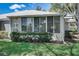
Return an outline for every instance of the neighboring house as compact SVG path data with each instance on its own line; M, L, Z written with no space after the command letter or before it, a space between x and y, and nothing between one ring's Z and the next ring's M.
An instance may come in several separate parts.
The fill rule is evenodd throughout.
M64 17L65 21L65 31L76 31L77 30L76 19L73 18L74 16L70 14L66 13L68 14Z
M0 15L0 30L2 31L6 30L5 31L10 33L13 32L49 32L53 34L53 36L52 36L54 40L57 40L64 41L64 34L65 36L64 31L65 33L64 24L64 19L62 15L58 13L54 13L46 11L42 11L32 10L27 10L23 11L20 11L11 13L5 14Z

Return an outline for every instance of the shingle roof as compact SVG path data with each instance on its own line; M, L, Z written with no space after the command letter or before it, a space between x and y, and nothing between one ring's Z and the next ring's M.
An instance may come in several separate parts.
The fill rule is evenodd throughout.
M42 11L32 10L23 10L25 11L21 11L10 13L0 15L0 19L5 18L7 18L8 15L8 17L19 16L44 16L48 15L46 16L51 15L61 15L58 13L50 12L46 11Z

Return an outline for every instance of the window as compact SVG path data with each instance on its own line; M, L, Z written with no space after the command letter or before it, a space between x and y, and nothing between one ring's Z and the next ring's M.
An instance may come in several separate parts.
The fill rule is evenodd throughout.
M27 32L32 32L32 28L33 20L32 18L27 18Z
M27 31L27 18L26 17L22 17L21 20L22 27L22 31Z
M52 32L59 33L60 33L60 16L48 16L47 19L47 32L54 33Z
M46 21L45 17L34 17L34 32L46 32Z
M54 16L54 24L55 30L54 28L55 33L60 33L60 16Z
M34 17L34 32L39 32L39 17Z
M47 19L47 32L53 33L53 17L52 16L48 16Z
M40 32L46 32L46 21L45 17L41 17L39 20L39 28Z
M22 21L21 25L22 23L22 31L32 32L32 22L33 22L32 18L30 18L22 17L21 23Z
M17 32L19 31L18 26L19 28L18 18L12 18L11 23L12 21L11 25L12 23L11 27L12 25L12 31Z
M15 23L14 22L14 27L13 31L18 32L19 31L18 28L19 24Z

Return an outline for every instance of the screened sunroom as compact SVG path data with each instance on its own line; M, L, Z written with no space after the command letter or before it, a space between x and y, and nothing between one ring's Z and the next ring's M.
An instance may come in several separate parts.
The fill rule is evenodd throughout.
M61 16L41 16L37 17L13 17L11 20L11 31L14 32L48 32L53 34L54 39L58 39L56 38L60 39L63 39L64 37L64 28L63 21L65 20L62 20Z
M27 32L45 32L56 33L60 33L60 16L49 16L45 17L22 17L18 18L18 17L12 19L14 20L11 20L12 26L12 31L16 31ZM22 26L19 26L20 25ZM19 29L19 27L20 27L20 28Z

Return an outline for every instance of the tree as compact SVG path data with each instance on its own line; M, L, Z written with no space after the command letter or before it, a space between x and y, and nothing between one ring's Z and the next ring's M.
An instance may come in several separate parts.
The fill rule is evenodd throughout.
M64 7L60 6L63 4L57 3L53 3L55 4L51 4L50 12L51 11L58 12L63 11L62 8Z
M37 10L42 11L46 11L44 8L43 10L41 6L37 6L36 9Z
M65 13L63 12L70 13L74 14L76 9L76 4L70 3L65 3L67 4L61 3L62 4L58 3L53 3L55 4L51 4L50 12L51 11L58 12L62 13L61 12Z
M39 5L38 7L37 5L36 10L42 10L42 9Z
M76 3L53 3L55 4L51 4L50 12L51 11L62 13L63 17L64 16L68 13L74 16L72 17L75 19L76 19L77 30L79 28L78 25L79 27L78 20L78 19L76 15L77 5Z

